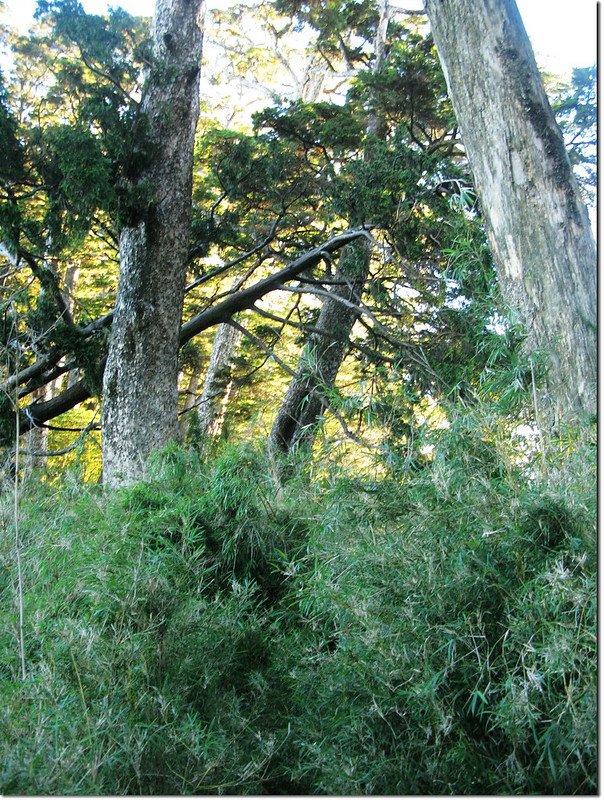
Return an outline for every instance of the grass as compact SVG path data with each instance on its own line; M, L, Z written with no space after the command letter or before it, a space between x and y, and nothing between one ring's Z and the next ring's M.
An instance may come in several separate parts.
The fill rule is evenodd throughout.
M62 486L30 485L20 502L27 680L20 680L14 539L10 494L2 499L0 611L0 792L10 794L596 794L595 451L588 434L568 433L547 445L547 470L539 453L528 463L498 430L496 421L464 414L433 436L434 458L420 469L400 470L376 480L325 467L315 479L304 466L281 471L255 446L224 447L211 463L172 447L155 459L147 481L106 496L101 489L65 479Z

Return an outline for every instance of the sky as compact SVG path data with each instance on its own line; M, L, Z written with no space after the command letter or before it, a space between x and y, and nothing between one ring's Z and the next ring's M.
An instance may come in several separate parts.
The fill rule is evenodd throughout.
M561 76L567 76L573 67L590 66L596 62L596 0L516 0L533 47L537 62L542 69ZM120 5L131 13L151 16L154 4L152 0L83 0L84 7L91 13L101 13L110 5ZM12 25L26 31L31 20L36 0L5 0L7 12L5 19ZM208 0L208 8L229 6L229 0ZM399 4L394 0L393 7Z

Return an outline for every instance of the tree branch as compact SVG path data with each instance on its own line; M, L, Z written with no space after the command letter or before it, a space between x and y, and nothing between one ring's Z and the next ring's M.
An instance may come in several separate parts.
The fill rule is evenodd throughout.
M372 240L371 234L365 229L354 229L333 237L322 245L304 254L284 268L246 289L242 290L195 316L181 327L180 342L181 347L197 334L222 322L228 322L234 314L252 307L254 303L270 292L282 286L283 282L295 278L299 273L316 265L327 255L364 236ZM60 415L92 396L88 381L82 379L55 397L47 401L32 403L20 411L22 433ZM97 382L101 381L107 358L103 358L99 365L97 377Z
M21 396L25 396L41 386L45 385L50 379L44 373L49 368L55 367L60 360L64 353L58 349L53 349L50 353L40 358L33 364L8 377L0 386L0 392L9 392L16 386L28 383L26 390L22 392ZM231 269L266 247L275 237L277 228L288 207L287 205L279 214L273 223L269 234L260 244L233 260L200 277L185 287L185 293ZM102 316L82 327L77 328L84 339L102 329L112 325L114 314L113 309ZM189 252L189 261L195 257L195 247ZM20 254L33 270L32 265L25 257L25 252L20 250ZM6 247L0 242L0 255L5 254ZM34 258L32 254L26 254L30 259ZM59 375L67 370L62 370Z
M274 353L264 342L249 331L245 327L233 320L228 323L234 327L245 335L265 352L288 374L293 378L297 377L296 372ZM325 406L339 423L346 436L357 443L371 450L371 445L349 429L347 423L339 413L333 407L329 402L326 396L315 387L312 392L319 395Z
M180 340L181 346L203 330L212 327L221 322L227 322L234 314L252 307L257 301L270 292L281 287L284 281L288 281L296 277L305 270L315 266L327 255L336 251L355 240L363 236L372 240L371 234L366 229L356 229L337 235L324 244L306 253L281 270L249 287L227 298L215 306L200 313L187 322L181 329Z

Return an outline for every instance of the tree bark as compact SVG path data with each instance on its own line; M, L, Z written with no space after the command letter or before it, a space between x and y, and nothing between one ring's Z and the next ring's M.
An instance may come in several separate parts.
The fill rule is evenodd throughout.
M426 0L426 7L478 193L503 295L511 307L518 310L526 327L528 348L541 350L549 358L547 383L553 406L549 412L570 420L585 412L596 412L596 254L589 219L575 180L561 134L546 97L528 38L514 0Z
M221 435L226 409L232 388L232 373L233 361L242 336L241 332L227 323L221 323L217 328L198 410L200 431L204 436L213 438Z
M177 359L190 226L193 148L199 105L199 77L202 43L202 0L157 0L152 32L153 56L142 106L142 116L147 139L147 162L137 179L138 190L150 193L149 201L138 219L122 229L120 236L120 269L116 306L103 386L103 481L110 486L133 482L143 475L145 463L150 453L179 437L177 379Z

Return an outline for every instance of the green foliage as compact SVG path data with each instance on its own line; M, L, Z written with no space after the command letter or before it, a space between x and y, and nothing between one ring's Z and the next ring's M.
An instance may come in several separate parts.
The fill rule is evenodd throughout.
M2 685L15 701L14 713L4 707L0 780L3 793L23 792L27 786L40 793L141 792L147 794L209 793L258 789L269 761L282 742L274 736L269 722L275 709L275 695L285 676L274 672L278 657L263 600L267 592L254 581L254 573L265 576L264 554L255 552L256 562L240 565L250 578L237 579L238 566L222 548L221 528L250 494L240 482L251 473L253 455L229 456L215 472L202 466L198 459L169 449L155 464L157 478L107 499L97 491L65 487L60 515L54 490L40 491L23 513L24 539L29 556L26 614L32 618L27 644L31 678L21 688L12 684L11 636L2 639ZM272 512L280 516L282 538L292 528L287 507L274 503ZM8 619L12 619L11 583L2 586ZM44 721L40 727L25 709L41 709ZM2 540L2 555L11 558L8 541ZM36 513L41 526L31 529ZM203 492L210 478L212 491ZM257 523L271 523L267 515Z
M143 67L148 58L148 21L133 17L120 9L110 11L106 17L86 14L78 0L40 1L36 15L44 23L37 33L15 39L13 46L17 71L22 73L20 126L6 141L5 147L15 147L14 140L18 135L20 151L13 160L14 170L21 164L27 167L13 181L13 204L23 198L18 205L20 227L35 251L45 253L50 241L54 256L84 237L97 224L99 212L106 212L116 223L132 216L132 206L144 205L146 198L129 196L142 190L133 186L145 161L147 148L144 121L132 96L138 86Z
M390 21L388 55L385 63L379 71L369 70L360 71L348 95L353 102L360 102L375 109L381 118L389 122L403 122L413 142L420 146L429 146L431 134L438 136L454 127L455 119L437 53L431 36L422 36L407 25Z
M93 66L106 72L105 78L109 78L114 87L123 91L126 85L136 81L141 63L146 61L150 54L150 39L140 36L148 28L148 20L130 15L123 8L111 8L106 16L87 14L79 0L38 0L36 14L37 19L47 19L51 21L56 36L65 44L77 44L84 64Z
M341 157L360 149L364 129L363 117L358 113L351 112L350 108L324 102L310 104L297 102L286 108L272 107L254 115L254 124L257 129L268 128L281 138L298 142L307 151L316 148L324 148L333 152L335 157Z
M321 50L328 56L338 58L344 56L348 64L363 63L365 55L363 44L373 41L379 18L376 5L372 0L316 0L277 0L275 7L279 12L292 15L301 21L311 25L317 31ZM347 35L350 31L356 35L353 42Z
M495 794L594 793L596 785L594 449L587 433L549 442L546 471L540 457L533 463L502 428L504 421L484 407L477 415L450 408L451 426L423 437L434 450L421 469L402 469L396 477L364 478L327 467L313 480L303 465L292 462L288 482L281 468L252 446L223 448L211 465L174 447L155 457L147 481L108 496L67 477L62 489L34 485L20 502L27 680L19 681L14 596L14 545L11 496L3 502L0 675L4 703L0 712L0 788L6 794Z
M586 552L593 552L593 492L578 498L565 485L551 486L549 497L541 497L538 484L528 488L501 451L493 430L473 417L462 416L440 436L432 466L409 474L405 482L337 482L325 499L324 526L313 545L320 547L313 574L302 579L298 594L306 619L320 629L329 655L316 656L317 671L297 670L301 707L307 709L296 730L303 743L302 765L316 775L316 791L334 794L491 794L595 791L594 643L585 632L586 614L594 623L593 578L585 568ZM559 551L535 534L545 519L551 527L554 518ZM569 733L576 723L577 739Z
M22 143L18 140L18 127L17 122L9 107L7 94L2 74L0 72L0 235L5 246L15 250L18 243L20 214L19 207L12 188L14 183L24 178L24 155Z
M0 72L0 180L3 187L9 182L17 180L23 176L24 159L22 146L17 137L17 122L12 114L8 104L8 97L3 77Z

